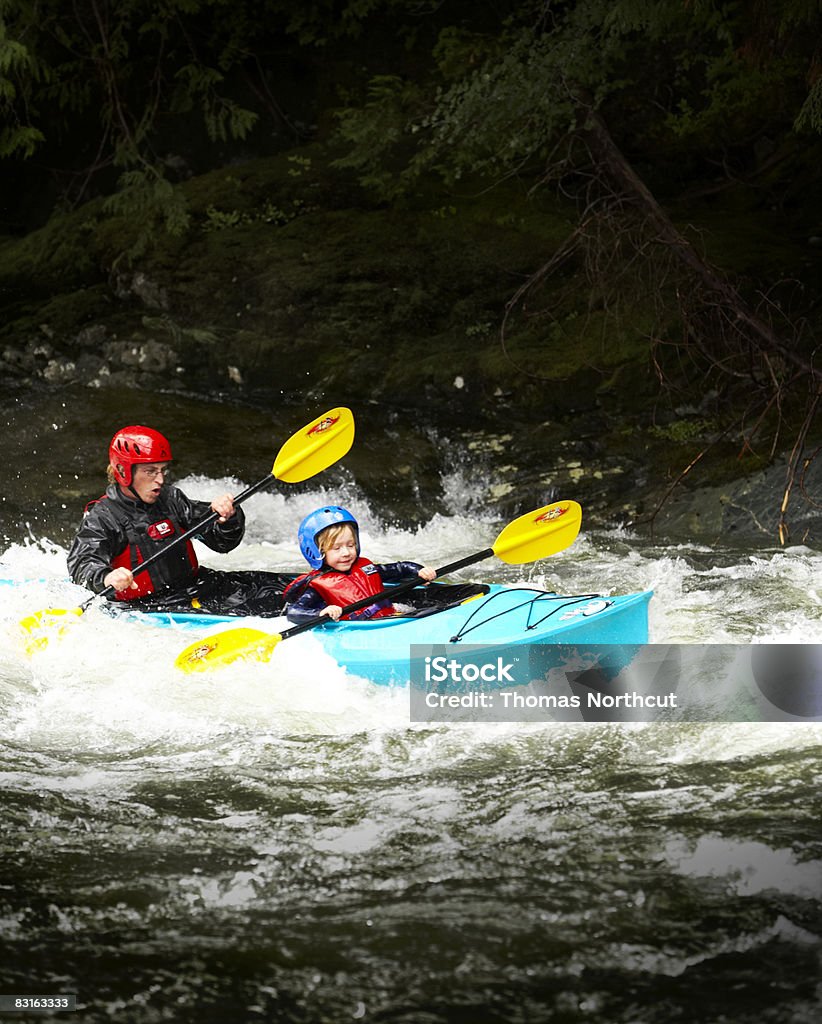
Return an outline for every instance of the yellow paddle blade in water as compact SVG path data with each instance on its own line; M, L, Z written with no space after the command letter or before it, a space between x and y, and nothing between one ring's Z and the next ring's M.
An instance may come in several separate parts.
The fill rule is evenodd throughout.
M25 652L30 655L44 649L48 646L50 639L64 635L67 630L83 614L83 609L78 607L73 609L61 609L57 608L41 610L26 617L19 622Z
M184 649L175 660L175 667L187 674L227 665L238 660L250 658L256 661L268 661L274 649L280 642L282 636L244 627L222 632L195 642Z
M582 508L576 501L566 500L551 504L525 514L510 523L501 531L493 545L494 556L509 564L521 564L549 557L569 547L577 537L581 526Z
M277 454L272 473L279 480L290 483L301 482L317 474L343 457L350 449L353 443L355 430L353 414L348 408L339 407L321 415L288 439Z

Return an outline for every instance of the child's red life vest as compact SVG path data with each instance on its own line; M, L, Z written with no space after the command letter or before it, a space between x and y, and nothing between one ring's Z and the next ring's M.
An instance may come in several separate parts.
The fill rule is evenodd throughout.
M327 605L331 604L344 607L370 596L375 596L383 590L384 586L377 566L367 559L359 557L348 572L341 572L327 568L303 575L294 580L285 591L286 600L295 601L304 590L306 585L312 587L323 599ZM384 599L373 612L370 607L342 618L348 619L360 617L375 618L394 614L395 609L388 601Z

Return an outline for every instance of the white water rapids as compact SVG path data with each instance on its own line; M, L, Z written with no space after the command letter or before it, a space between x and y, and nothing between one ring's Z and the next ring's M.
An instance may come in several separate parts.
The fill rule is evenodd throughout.
M351 677L326 656L310 634L280 646L271 664L238 664L226 672L180 679L172 660L189 636L167 628L119 623L95 606L62 638L29 659L16 645L16 622L38 608L74 606L87 595L66 581L64 548L34 535L0 553L1 590L0 755L3 819L0 931L6 951L1 991L78 992L82 1020L179 1021L536 1021L812 1021L818 1008L822 869L819 780L822 725L816 722L690 725L538 724L411 725L406 692ZM651 640L656 643L822 643L822 554L802 547L751 551L653 545L624 533L591 533L584 528L573 548L532 566L504 566L494 560L461 573L459 578L531 585L565 593L652 591ZM248 502L245 543L225 557L200 549L201 561L216 568L302 569L295 542L296 525L308 509L330 501L349 505L361 521L363 551L376 562L405 557L436 566L490 545L502 525L479 513L469 477L455 474L443 481L449 508L411 531L385 522L356 488L257 495ZM240 490L247 480L187 478L180 485L193 498Z

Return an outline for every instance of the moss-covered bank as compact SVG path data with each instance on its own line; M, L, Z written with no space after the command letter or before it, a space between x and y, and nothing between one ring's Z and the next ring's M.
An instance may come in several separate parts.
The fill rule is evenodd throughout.
M433 189L402 208L376 205L327 162L320 146L213 171L180 186L190 207L191 227L179 238L156 232L140 253L142 225L105 215L100 201L55 218L24 239L8 239L0 245L0 371L19 385L168 388L252 402L269 393L312 404L382 404L468 438L478 430L490 445L513 445L512 458L496 462L496 501L529 490L573 487L603 521L646 519L683 469L715 437L731 414L716 394L661 393L651 366L648 338L650 310L637 307L615 323L591 307L588 283L571 268L553 291L543 288L539 315L520 318L502 346L500 323L513 293L571 231L575 212L546 194L530 197L514 182L478 195L453 196ZM740 456L740 438L731 434L686 477L676 500L692 485L721 487L767 469L769 447ZM729 271L752 270L751 217L742 210L721 220L708 209L704 218ZM802 238L764 231L759 219L756 252L759 266L792 265L813 277L822 256ZM674 529L678 519L665 514L654 525ZM767 486L778 510L778 473Z
M182 185L193 221L183 237L156 234L143 255L132 253L142 226L104 215L98 202L52 220L45 228L22 240L7 241L0 249L4 357L8 370L42 376L42 367L25 367L15 353L39 346L41 361L51 355L69 377L65 362L86 353L102 357L110 373L120 369L112 342L155 343L173 350L181 386L242 391L272 388L301 394L307 388L369 394L408 406L461 398L466 406L514 395L523 417L543 416L557 404L574 407L566 382L585 370L607 385L619 366L634 365L643 379L648 350L640 332L629 325L604 337L598 315L581 318L587 296L580 294L578 308L552 308L550 321L538 320L515 333L504 352L499 341L500 317L512 293L569 232L574 213L546 197L533 201L514 183L478 197L419 195L413 208L374 206L349 180L322 164L319 148L215 171ZM90 383L96 378L89 363L73 375ZM168 372L148 360L147 373Z

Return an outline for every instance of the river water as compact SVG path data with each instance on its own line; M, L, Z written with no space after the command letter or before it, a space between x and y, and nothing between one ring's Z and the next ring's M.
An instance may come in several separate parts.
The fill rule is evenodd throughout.
M577 1022L596 1024L817 1022L822 1008L822 724L816 721L689 724L539 723L420 725L409 722L407 693L348 676L311 643L282 644L274 661L181 680L171 661L185 641L156 626L124 626L92 608L67 636L30 658L19 651L14 624L36 608L76 605L79 592L65 581L65 548L83 503L101 492L106 439L125 420L163 425L188 456L180 481L192 497L239 490L265 473L287 434L328 406L288 412L285 430L265 412L160 396L90 396L15 397L7 405L0 562L3 585L0 728L0 993L77 993L78 1021L399 1022L403 1024ZM587 530L570 550L533 566L507 567L492 562L461 577L530 584L567 592L652 590L651 639L658 643L822 643L822 554L802 547L777 550L654 545L629 533ZM361 431L350 460L321 478L250 499L247 540L229 556L200 555L214 567L300 569L293 534L302 514L323 501L347 502L362 519L364 550L376 561L405 556L438 565L491 544L502 524L486 498L493 483L494 461L423 457L397 425L378 438ZM444 453L450 446L442 433L425 444ZM535 495L525 506L537 507L555 495Z

